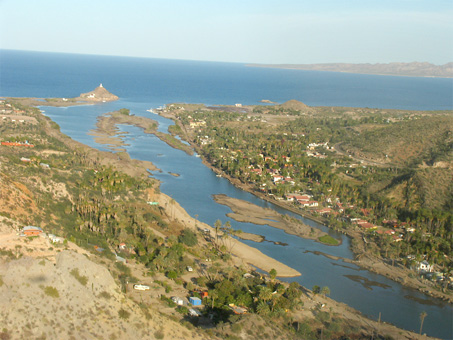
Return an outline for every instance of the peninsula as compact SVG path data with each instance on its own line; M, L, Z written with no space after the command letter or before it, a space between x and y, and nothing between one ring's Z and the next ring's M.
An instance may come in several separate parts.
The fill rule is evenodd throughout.
M117 96L108 91L101 83L98 87L91 91L86 93L81 93L78 97L68 98L6 98L15 101L20 100L21 105L36 106L44 106L65 107L79 105L83 105L101 103L119 100Z
M453 62L450 62L443 65L436 65L425 62L414 62L408 63L394 62L392 63L384 63L372 64L366 63L362 64L344 63L307 64L250 64L247 66L256 67L279 68L285 69L308 70L334 72L339 72L365 74L402 76L423 77L436 77L453 78Z

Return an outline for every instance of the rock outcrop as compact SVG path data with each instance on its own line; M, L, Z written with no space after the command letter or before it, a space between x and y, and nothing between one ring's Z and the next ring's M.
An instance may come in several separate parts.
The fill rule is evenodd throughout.
M92 91L87 93L83 93L77 98L75 99L85 101L102 102L113 101L118 100L118 96L114 95L104 88L102 84L100 84L96 89Z

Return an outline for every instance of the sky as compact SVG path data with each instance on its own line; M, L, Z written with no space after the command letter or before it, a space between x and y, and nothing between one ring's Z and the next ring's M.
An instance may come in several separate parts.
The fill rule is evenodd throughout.
M272 64L351 63L428 62L438 65L453 61L453 0L237 0L77 0L0 0L0 48L7 49L159 58Z

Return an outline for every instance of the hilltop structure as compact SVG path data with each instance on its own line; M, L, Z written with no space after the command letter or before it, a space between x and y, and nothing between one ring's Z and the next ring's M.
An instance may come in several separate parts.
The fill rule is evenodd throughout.
M118 100L118 96L115 95L111 93L103 87L102 82L96 89L92 91L87 93L83 93L77 98L75 99L85 101L102 102L113 101Z

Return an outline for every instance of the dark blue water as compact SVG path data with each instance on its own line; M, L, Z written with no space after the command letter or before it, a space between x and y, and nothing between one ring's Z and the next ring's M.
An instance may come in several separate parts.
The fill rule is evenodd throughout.
M258 104L263 98L278 102L295 99L312 106L338 106L430 110L440 110L453 109L453 79L440 78L398 77L310 71L255 68L233 63L206 62L64 54L0 50L0 96L77 97L82 92L87 92L101 83L113 93L130 102L144 102L165 104L172 102L182 102L216 104Z
M212 104L235 103L254 104L263 99L282 101L295 98L311 105L334 105L439 109L451 108L451 79L406 78L354 75L313 72L248 68L240 64L215 63L49 54L2 51L0 62L1 77L0 96L71 97L90 90L102 82L107 89L120 96L120 101L96 105L66 108L43 108L47 114L61 126L61 130L75 139L91 146L100 148L86 132L94 127L97 115L124 107L130 108L133 114L147 116L159 121L161 130L165 131L172 122L159 116L147 113L146 109L170 102L203 102ZM340 247L330 247L296 237L270 227L230 221L234 227L245 231L264 235L267 241L260 244L249 241L245 242L301 272L302 276L294 279L309 288L315 285L330 287L332 297L349 305L376 319L381 311L383 320L414 331L419 330L419 316L422 311L428 312L423 328L427 334L444 338L452 338L452 307L446 304L428 305L416 301L434 302L422 294L415 292L378 275L373 274L341 261L332 260L318 252L346 258L352 257L349 247L349 239L339 235L333 235L344 240ZM173 149L155 137L143 134L140 129L133 127L121 127L130 134L125 137L131 157L151 161L162 170L153 175L162 181L161 190L175 199L193 216L212 226L217 219L226 222L229 208L214 203L212 194L222 194L246 200L264 207L272 207L283 213L282 209L235 188L225 179L216 177L198 158ZM373 286L371 290L351 279L351 275L378 282L381 286ZM276 245L271 241L286 242L287 246ZM323 227L306 219L305 222L317 227ZM181 177L173 177L170 173L179 173Z

